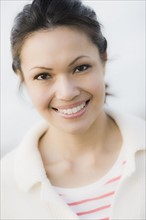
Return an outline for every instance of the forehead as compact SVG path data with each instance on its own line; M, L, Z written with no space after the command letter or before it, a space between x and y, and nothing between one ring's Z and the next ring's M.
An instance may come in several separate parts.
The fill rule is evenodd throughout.
M71 59L75 57L76 56L87 55L96 56L94 55L99 56L98 49L92 42L86 33L75 28L61 27L57 27L57 28L46 30L40 30L35 32L26 39L22 47L21 54L20 58L23 63L29 62L31 59L31 62L35 61L40 62L42 61L47 62L47 60L52 61L58 58L59 60L62 59Z

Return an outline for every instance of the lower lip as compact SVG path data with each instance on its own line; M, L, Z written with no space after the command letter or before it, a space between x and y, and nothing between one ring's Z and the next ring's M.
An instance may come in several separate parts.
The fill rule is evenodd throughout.
M56 111L55 111L58 115L66 119L75 119L81 117L83 114L84 116L84 114L86 111L88 107L89 103L89 101L87 105L86 103L86 106L84 108L77 112L69 115L61 113L62 112Z

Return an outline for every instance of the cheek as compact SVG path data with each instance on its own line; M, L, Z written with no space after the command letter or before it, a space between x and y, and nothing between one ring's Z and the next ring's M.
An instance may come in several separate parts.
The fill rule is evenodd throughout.
M50 101L49 97L50 98L47 93L47 92L40 91L35 89L28 89L28 92L32 101L33 105L38 109L42 109L49 106L49 99Z
M93 96L93 105L95 109L96 111L97 109L98 108L103 107L103 106L105 102L105 85L103 81L99 81L96 83L94 83L92 92Z
M97 96L102 96L100 97L105 96L105 84L103 80L102 80L98 82L96 86L96 90Z
M92 78L94 79L88 82L88 85L90 89L90 91L93 95L94 96L98 97L100 100L100 96L102 98L105 94L105 84L103 76L99 77Z

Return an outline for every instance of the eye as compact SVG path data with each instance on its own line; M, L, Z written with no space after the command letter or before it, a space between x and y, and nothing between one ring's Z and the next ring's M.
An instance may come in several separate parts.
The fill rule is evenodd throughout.
M49 73L43 73L36 75L34 78L34 79L39 80L46 80L51 79L51 77Z
M84 64L85 65L81 65L75 68L74 72L76 73L85 71L91 67L90 65Z

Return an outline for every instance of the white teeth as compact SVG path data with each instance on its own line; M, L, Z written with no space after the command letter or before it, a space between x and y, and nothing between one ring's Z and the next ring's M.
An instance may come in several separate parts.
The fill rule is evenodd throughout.
M74 107L72 110L73 113L76 113L77 112L77 108Z
M71 115L71 114L79 112L80 110L84 108L86 104L84 103L79 106L69 109L58 109L58 111L64 114Z
M68 109L67 112L67 114L72 114L72 109Z

